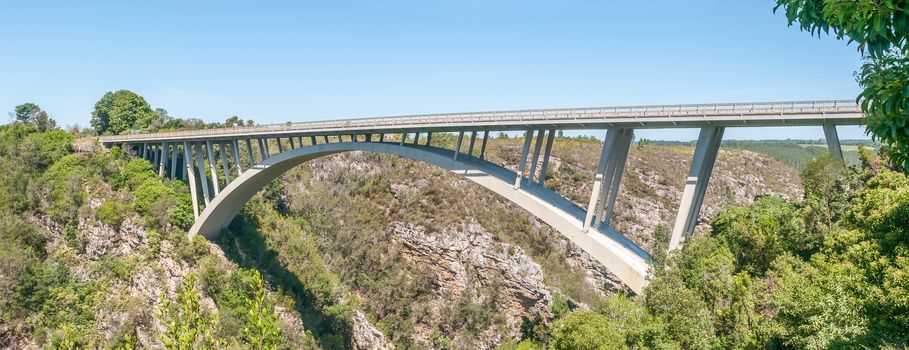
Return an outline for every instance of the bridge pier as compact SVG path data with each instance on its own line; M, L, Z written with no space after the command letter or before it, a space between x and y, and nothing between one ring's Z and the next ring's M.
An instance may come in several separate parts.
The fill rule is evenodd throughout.
M548 133L545 150L543 156L543 162L541 166L540 176L538 180L538 184L544 185L548 164L553 144L554 138L555 129L549 129Z
M477 135L477 131L472 131L471 134L468 149L468 153L467 151L468 158L473 158L473 154L474 146L476 139Z
M829 152L836 158L842 161L844 159L837 131L835 124L829 123L824 123L823 126L825 137Z
M520 188L523 180L524 174L526 167L526 163L528 156L529 149L533 134L533 129L528 129L525 133L525 138L522 150L519 166L514 186L515 190L516 189Z
M191 197L193 208L194 218L198 218L199 214L199 202L197 192L196 184L196 180L192 169L192 165L190 161L192 158L192 150L191 150L188 142L184 141L183 144L184 171L184 175L188 176L187 181L189 185Z
M431 146L431 140L432 132L427 132L426 142L425 144L427 147Z
M243 172L242 167L240 156L239 147L239 143L237 139L235 139L231 141L231 148L233 155L237 171L237 177L241 176Z
M170 170L170 179L173 181L176 175L177 167L176 168L178 157L178 144L174 144L170 147L172 147L171 153Z
M195 159L198 172L199 172L200 177L199 181L202 188L203 195L205 203L206 204L210 203L211 199L208 184L208 180L206 174L206 170L204 164L204 159L202 147L202 143L195 143L195 158L190 159Z
M614 208L621 182L628 154L633 137L633 129L619 129L616 135L616 142L611 154L607 162L607 168L604 178L604 186L600 198L600 202L597 207L596 216L598 225L608 225L611 220L612 212Z
M226 147L226 142L220 142L218 146L219 146L219 151L218 151L220 158L225 180L225 188L231 181L230 170L230 166L228 161Z
M533 183L536 172L536 170L542 148L544 137L545 130L543 129L538 130L531 162L530 168L527 177L528 181Z
M686 236L693 232L715 162L724 132L724 127L702 127L700 132L689 172L683 192L679 209L669 243L669 249L672 250L680 246Z
M481 159L485 159L485 153L489 132L488 130L485 130L483 135L483 139L481 144L481 148L479 158Z
M207 153L212 182L213 192L214 196L217 196L220 192L220 185L217 173L217 164L214 157L213 147L211 141L206 141L205 147Z
M456 139L456 145L454 151L453 159L456 160L458 159L458 156L460 152L464 134L463 130L458 133L457 141Z

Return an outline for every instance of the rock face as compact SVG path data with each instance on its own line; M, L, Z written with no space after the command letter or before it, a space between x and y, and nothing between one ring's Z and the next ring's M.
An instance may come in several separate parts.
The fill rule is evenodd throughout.
M352 345L355 350L383 350L394 349L394 345L386 340L385 335L375 327L371 325L364 314L358 310L354 313L352 335Z
M480 302L489 296L476 291L483 288L498 288L497 310L506 320L507 329L482 332L476 345L482 348L488 348L500 343L504 339L519 337L521 316L531 314L549 316L549 307L552 303L552 294L543 281L543 273L540 265L531 260L520 247L496 241L488 231L474 221L468 221L461 227L448 227L439 232L427 232L425 227L401 222L393 222L388 228L396 240L402 244L405 257L417 265L428 266L434 274L435 293L441 307L443 299L454 299L473 293ZM423 334L414 335L425 342L432 331L427 327L422 329Z

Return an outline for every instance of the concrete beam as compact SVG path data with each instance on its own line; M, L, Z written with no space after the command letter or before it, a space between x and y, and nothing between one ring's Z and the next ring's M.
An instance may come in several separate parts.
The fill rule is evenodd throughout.
M201 143L197 143L195 146L195 159L197 164L197 168L200 175L200 183L206 204L210 203L211 197L209 191L208 182L206 174L206 170L204 164L204 157Z
M216 168L217 164L214 157L213 147L211 141L206 141L206 150L208 158L210 172L211 174L212 184L214 192L213 193L215 197L220 193L220 186L219 182Z
M184 174L188 176L187 181L189 185L193 207L194 218L199 218L199 203L196 185L196 181L192 167L191 158L192 160L192 151L188 142L183 142L184 164Z
M545 130L541 129L537 133L537 135L532 158L530 169L527 177L530 182L533 182L536 174L536 170L539 159L541 155L542 145L544 140L544 136Z
M162 142L161 147L159 160L158 165L158 173L159 177L163 177L165 170L169 153L168 142Z
M693 232L708 183L718 152L724 130L724 127L706 127L701 129L688 175L686 181L674 227L670 238L669 249L673 250L680 246L685 236Z
M583 226L585 231L590 229L599 202L599 198L609 155L616 142L616 135L618 131L614 129L607 129L607 133L604 140L604 144L598 164L597 168L594 174L594 181Z
M240 156L239 145L238 140L235 139L231 141L231 148L233 155L234 161L236 166L237 174L238 178L242 173L242 162Z
M230 169L229 160L228 162L227 153L228 153L226 149L227 147L225 142L221 142L219 145L219 154L224 175L225 179L225 186L231 182Z
M463 130L458 133L458 137L456 141L456 146L455 146L453 159L456 160L458 159L458 156L460 152L464 134Z
M516 189L520 188L523 180L524 174L526 167L526 163L528 156L529 149L533 134L533 129L528 129L525 134L525 139L522 151L520 160L519 167L515 181L514 188Z
M824 123L823 126L825 137L829 152L836 158L842 160L844 160L842 150L835 125L831 123Z
M485 130L483 135L483 139L481 144L481 148L479 158L481 159L485 159L485 153L487 142L489 135L489 131Z
M467 154L469 158L473 158L473 153L475 141L476 141L477 133L476 131L472 131L471 134L468 149Z
M548 165L554 140L555 129L550 129L548 133L545 150L543 157L543 162L541 166L540 176L537 184L544 185Z
M170 169L170 179L173 180L175 179L177 169L178 151L178 146L177 144L173 144L171 148L172 148L171 152Z

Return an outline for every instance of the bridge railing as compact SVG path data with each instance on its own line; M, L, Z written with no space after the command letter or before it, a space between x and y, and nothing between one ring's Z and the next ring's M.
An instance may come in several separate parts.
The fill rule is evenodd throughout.
M424 125L474 124L522 121L549 121L582 120L668 118L725 116L814 114L833 113L860 113L858 105L853 100L830 100L826 101L807 101L707 104L628 106L556 109L539 109L414 115L364 118L262 125L256 126L244 126L151 133L137 133L101 138L102 142L110 140L123 141L146 138L150 135L160 138L175 138L215 136L229 134L261 133L318 130L340 130L357 128L407 126Z

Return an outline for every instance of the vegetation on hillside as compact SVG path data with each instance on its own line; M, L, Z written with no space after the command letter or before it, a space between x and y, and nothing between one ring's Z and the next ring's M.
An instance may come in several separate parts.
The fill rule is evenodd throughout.
M764 197L745 207L731 207L717 217L712 234L687 241L685 246L654 265L654 278L642 297L614 296L594 310L572 312L554 322L543 336L536 335L503 348L597 349L608 348L661 348L704 349L803 348L807 349L904 347L909 337L909 278L909 177L885 168L868 152L863 152L861 168L844 168L828 157L810 162L804 172L805 200L799 203L792 203L772 196Z

